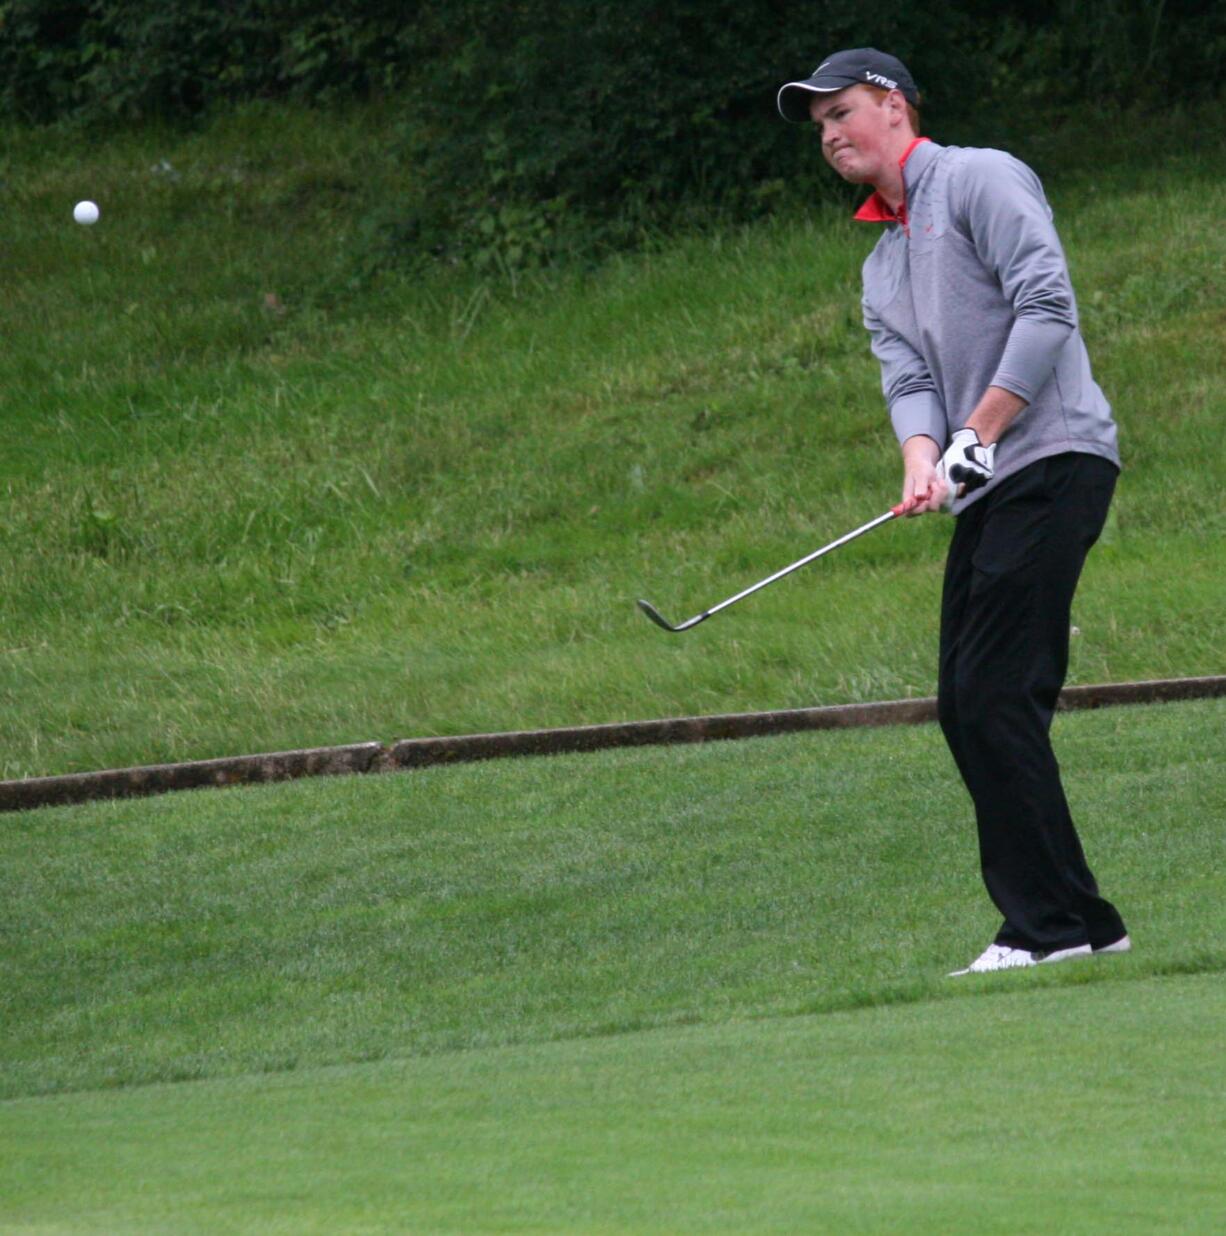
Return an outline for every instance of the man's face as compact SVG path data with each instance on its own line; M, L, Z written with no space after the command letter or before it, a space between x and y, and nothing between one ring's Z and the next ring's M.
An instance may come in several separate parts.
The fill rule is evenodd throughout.
M897 92L884 93L867 86L856 85L829 95L816 95L810 106L810 115L820 134L823 155L836 172L849 182L877 184L897 161L896 153L898 120L893 118L899 110L894 101Z

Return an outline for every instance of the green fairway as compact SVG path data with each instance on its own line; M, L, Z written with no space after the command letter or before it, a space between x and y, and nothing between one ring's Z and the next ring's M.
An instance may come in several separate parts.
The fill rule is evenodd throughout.
M446 1055L432 1059L0 1103L0 1219L8 1230L84 1232L700 1232L1131 1233L1220 1231L1226 1212L1226 1185L1220 1172L1226 1087L1220 1065L1226 1001L1219 973L1200 977L1037 989L1027 975L953 1001Z
M689 616L883 511L899 498L900 468L858 308L858 266L877 235L827 204L789 208L757 225L676 238L599 267L499 279L446 270L355 279L368 212L397 199L414 172L387 159L387 119L375 109L333 113L252 107L185 133L146 127L96 144L69 133L14 135L4 155L5 297L0 306L0 409L8 444L0 464L0 775L11 777L367 740L931 695L940 564L949 524L939 518L888 526L677 641L649 627L633 603L644 595L669 615ZM1208 114L1176 152L1143 125L1090 166L1074 135L1079 172L1055 171L1049 186L1069 253L1095 372L1117 409L1126 464L1113 517L1078 596L1070 675L1078 683L1220 673L1223 642L1223 313L1226 279L1220 125ZM1041 172L1073 161L1058 133L1034 138ZM71 223L71 202L88 193L103 206L95 229ZM1109 160L1146 146L1163 151L1143 167Z
M954 982L943 975L974 956L996 927L976 875L970 812L932 725L519 761L36 812L8 819L0 836L0 1086L0 1227L46 1231L937 1231L1015 1232L1212 1231L1223 1214L1221 1035L1226 928L1221 867L1226 702L1065 714L1056 723L1070 794L1095 871L1130 923L1133 954Z

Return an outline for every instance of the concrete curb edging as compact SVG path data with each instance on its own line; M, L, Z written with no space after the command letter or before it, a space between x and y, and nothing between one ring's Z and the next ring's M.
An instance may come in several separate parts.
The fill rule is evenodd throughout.
M191 789L264 783L309 777L414 770L435 765L520 756L574 753L621 747L729 740L802 731L925 723L936 719L936 699L928 698L766 712L691 717L579 727L402 740L387 746L377 742L0 782L0 812ZM1186 701L1226 696L1226 675L1065 688L1058 707L1067 711L1131 704Z

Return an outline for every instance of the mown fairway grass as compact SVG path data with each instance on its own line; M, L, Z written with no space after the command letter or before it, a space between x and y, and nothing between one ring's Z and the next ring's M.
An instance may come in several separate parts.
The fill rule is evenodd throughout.
M1226 1009L1220 974L1045 990L832 1015L645 1032L616 1038L484 1050L452 1056L0 1104L4 1213L18 1230L89 1232L714 1232L913 1233L1037 1236L1047 1233L1218 1233L1226 1213L1226 1190L1221 1177L1223 1083L1219 1026Z
M758 226L660 244L592 271L481 281L454 271L353 280L376 251L367 221L411 184L412 171L387 162L382 117L251 108L188 135L147 130L99 144L61 135L14 135L4 158L0 392L0 776L10 777L351 741L930 694L939 566L948 527L937 519L893 525L678 641L650 628L632 604L640 594L685 617L885 509L897 497L898 465L857 311L859 262L875 237L829 205L793 210ZM1069 251L1097 373L1118 410L1127 465L1113 519L1079 594L1071 678L1083 682L1221 671L1224 254L1221 125L1188 117L1179 151L1134 125L1114 153L1103 129L1091 164L1075 137L1037 146ZM95 196L104 214L94 230L71 224L71 204Z
M974 954L995 928L975 875L971 820L934 726L495 764L27 813L0 832L0 1064L0 1225L62 1231L632 1231L1211 1232L1226 1212L1222 1179L1221 975L1226 963L1220 824L1226 807L1222 701L1062 715L1056 726L1071 799L1098 877L1126 914L1138 948L1132 955L955 983L942 975Z

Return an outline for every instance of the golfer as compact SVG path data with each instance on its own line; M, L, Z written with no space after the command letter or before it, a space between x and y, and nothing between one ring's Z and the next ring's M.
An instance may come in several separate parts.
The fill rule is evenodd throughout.
M1071 818L1048 733L1067 668L1071 600L1087 553L1103 528L1119 467L1116 429L1109 405L1092 376L1064 256L1040 182L1027 166L1002 151L940 145L920 135L919 93L905 65L876 49L860 48L831 55L805 80L786 83L777 98L785 119L817 126L824 158L844 180L874 189L855 218L884 228L863 269L863 314L903 462L903 499L912 515L950 510L956 518L945 570L941 616L938 708L943 732L975 807L983 879L1003 921L988 949L956 976L1129 950L1131 944L1119 912L1100 895Z

